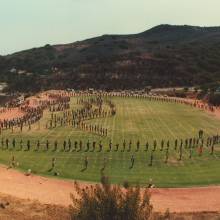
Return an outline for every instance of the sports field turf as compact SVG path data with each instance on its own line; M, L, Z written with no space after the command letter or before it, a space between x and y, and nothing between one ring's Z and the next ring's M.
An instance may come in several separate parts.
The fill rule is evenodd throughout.
M157 101L151 101L144 99L114 97L110 99L115 103L117 111L116 116L106 118L89 120L88 123L100 125L108 129L108 137L101 137L69 126L50 129L46 129L46 123L49 118L51 113L45 111L44 116L39 123L32 125L31 130L24 128L22 134L19 129L12 131L4 131L1 137L11 140L15 138L18 146L21 138L25 148L27 139L31 141L31 151L4 150L0 149L0 163L9 164L13 154L19 163L18 168L24 170L30 169L37 174L48 175L54 175L48 171L51 166L51 158L56 157L56 170L60 173L59 177L96 182L100 180L100 169L102 168L104 157L107 157L107 165L104 173L110 177L113 183L121 183L126 180L132 183L146 184L152 177L154 185L162 187L169 187L216 184L220 182L220 149L217 145L213 156L209 154L209 149L204 146L204 152L202 156L198 156L197 150L193 149L193 154L191 159L189 159L189 150L183 147L183 157L182 162L178 160L179 152L174 150L174 139L198 137L198 130L203 128L205 136L211 135L215 135L219 132L220 124L220 120L209 114L195 108L181 104L169 103ZM105 149L101 152L62 152L63 140L67 140L70 138L72 142L82 140L85 146L88 139L91 144L94 140L97 144L101 139ZM165 154L165 150L160 151L160 143L162 139L166 140L170 140L170 150L168 164L164 164ZM154 155L153 166L149 166L150 157L153 140L157 140L158 145ZM106 152L110 138L113 143L113 150L116 143L120 143L119 152ZM122 147L122 143L125 138L127 145L130 140L132 141L132 148L131 152L121 152ZM88 169L81 173L85 156L88 156ZM36 145L37 140L41 140L41 149L38 153L33 151ZM52 152L53 144L56 139L59 142L58 151ZM76 108L80 107L76 103L76 98L71 98L71 108ZM44 151L46 139L50 141L50 149L48 152ZM131 162L131 155L134 155L135 160L133 169L129 169ZM139 152L135 152L136 143L139 139L141 146ZM144 148L147 141L149 142L149 150L145 153Z

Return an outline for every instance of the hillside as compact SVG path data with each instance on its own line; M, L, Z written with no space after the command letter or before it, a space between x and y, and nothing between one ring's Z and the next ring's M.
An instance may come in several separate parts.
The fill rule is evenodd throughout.
M210 84L220 81L220 27L205 27L183 26L159 25L149 30L139 34L127 35L106 35L70 44L62 45L49 45L39 48L35 48L6 56L0 56L0 73L1 81L5 81L9 83L10 90L29 91L37 91L42 89L55 88L74 88L83 89L92 87L99 89L141 89L147 86L159 87L182 86L190 86Z

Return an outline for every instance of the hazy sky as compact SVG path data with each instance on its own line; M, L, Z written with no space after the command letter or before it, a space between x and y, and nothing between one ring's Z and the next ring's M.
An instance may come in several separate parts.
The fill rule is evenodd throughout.
M158 24L185 24L205 26L220 26L220 0L0 0L0 54L6 54L21 50L45 45L46 44L68 43L104 34L121 34L136 33L144 31Z

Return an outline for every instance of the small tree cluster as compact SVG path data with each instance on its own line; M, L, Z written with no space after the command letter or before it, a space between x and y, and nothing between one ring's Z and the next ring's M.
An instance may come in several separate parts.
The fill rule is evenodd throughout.
M153 219L153 208L150 202L150 194L147 188L142 190L139 186L134 187L130 187L128 183L126 182L123 187L116 185L111 185L107 177L103 176L101 179L101 184L93 185L81 188L78 183L75 183L76 196L71 195L73 203L70 207L71 219L76 220L76 219L85 220L144 220Z

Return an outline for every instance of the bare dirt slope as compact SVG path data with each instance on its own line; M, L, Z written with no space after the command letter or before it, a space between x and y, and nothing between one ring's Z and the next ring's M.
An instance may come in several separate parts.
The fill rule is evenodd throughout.
M44 204L49 204L67 206L71 203L70 197L70 193L74 193L74 187L73 189L74 181L61 180L50 178L38 176L30 175L32 176L26 176L22 173L15 170L8 170L2 166L0 168L0 192L6 194L14 196L23 199L37 200ZM152 189L152 203L154 207L155 211L165 211L168 207L171 212L213 212L220 211L220 186L211 186L209 187L186 188L162 189ZM86 183L81 183L82 185L86 185Z
M37 201L25 199L22 199L3 194L0 193L0 220L70 220L69 209L66 207L57 205L45 204L40 203ZM167 219L172 220L202 220L200 219L207 220L219 220L220 214L216 212L202 212L198 213L171 213ZM157 219L156 216L156 214L155 219Z
M68 211L68 208L56 205L46 204L42 204L37 201L36 201L21 199L3 194L0 194L0 220L62 220L69 220L70 218Z

